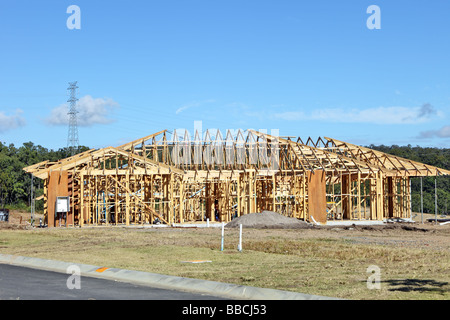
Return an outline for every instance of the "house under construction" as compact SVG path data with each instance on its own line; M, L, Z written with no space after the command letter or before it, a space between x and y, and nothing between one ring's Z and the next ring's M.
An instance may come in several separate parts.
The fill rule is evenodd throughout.
M210 220L227 222L239 215L268 210L307 221L325 224L328 220L382 220L393 217L407 218L411 217L411 200L410 177L449 175L450 171L394 156L367 148L326 137L317 140L275 136L251 130L232 132L228 130L223 137L220 131L215 132L195 133L193 140L186 131L180 138L177 133L164 130L120 146L87 151L56 162L43 162L24 168L27 173L44 180L44 213L49 227L60 225L60 214L56 208L58 198L66 196L70 203L63 215L63 224L71 226L163 223L168 224Z

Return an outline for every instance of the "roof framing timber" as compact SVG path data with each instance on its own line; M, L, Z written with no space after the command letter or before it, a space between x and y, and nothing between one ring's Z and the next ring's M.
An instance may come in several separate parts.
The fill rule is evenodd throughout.
M394 172L398 175L407 176L427 176L450 175L450 171L429 165L392 155L379 151L364 147L341 141L336 139L325 137L331 147L330 150L336 153L343 154L350 154L350 156L364 162L369 163Z
M248 129L245 136L241 129L233 136L228 129L224 139L219 130L213 135L207 130L202 138L197 131L193 141L186 133L180 139L174 129L172 140L168 139L166 129L122 145L116 148L110 147L97 150L92 149L56 162L45 161L24 168L25 171L45 180L54 170L101 174L118 174L126 172L133 174L163 174L172 173L189 176L190 179L210 177L221 177L221 173L226 172L225 176L231 176L251 170L286 173L322 170L330 174L375 174L381 171L386 176L425 176L450 175L450 171L439 168L327 137L318 139L316 143L309 137L304 144L301 138L289 137L279 137Z

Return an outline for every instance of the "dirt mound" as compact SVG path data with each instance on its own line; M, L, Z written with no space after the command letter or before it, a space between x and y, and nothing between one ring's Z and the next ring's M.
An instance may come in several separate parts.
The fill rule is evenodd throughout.
M284 216L275 212L268 211L264 211L260 213L253 213L244 215L234 219L230 222L225 225L225 227L230 228L234 228L239 227L240 223L245 228L273 229L301 229L314 228L311 224L297 219Z

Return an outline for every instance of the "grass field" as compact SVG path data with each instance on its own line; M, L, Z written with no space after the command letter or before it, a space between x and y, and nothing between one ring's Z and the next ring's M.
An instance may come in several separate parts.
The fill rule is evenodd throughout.
M109 267L121 268L270 288L349 299L450 299L450 225L417 225L411 226L395 225L365 228L361 227L345 228L319 228L303 230L285 230L253 229L243 230L243 252L237 252L238 230L226 230L224 252L220 251L220 228L132 228L118 227L64 228L21 230L4 224L0 228L0 253L44 258ZM371 264L380 267L381 289L368 289L367 280L371 274L366 271ZM210 263L195 264L183 263L192 260L210 260Z

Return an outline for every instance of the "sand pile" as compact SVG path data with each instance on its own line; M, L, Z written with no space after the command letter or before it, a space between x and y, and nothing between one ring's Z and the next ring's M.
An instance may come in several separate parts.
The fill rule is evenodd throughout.
M279 229L299 229L314 228L311 224L297 219L284 216L275 212L268 211L264 211L260 213L253 213L244 215L234 219L230 222L224 226L228 228L232 228L239 227L239 224L242 224L244 228Z

